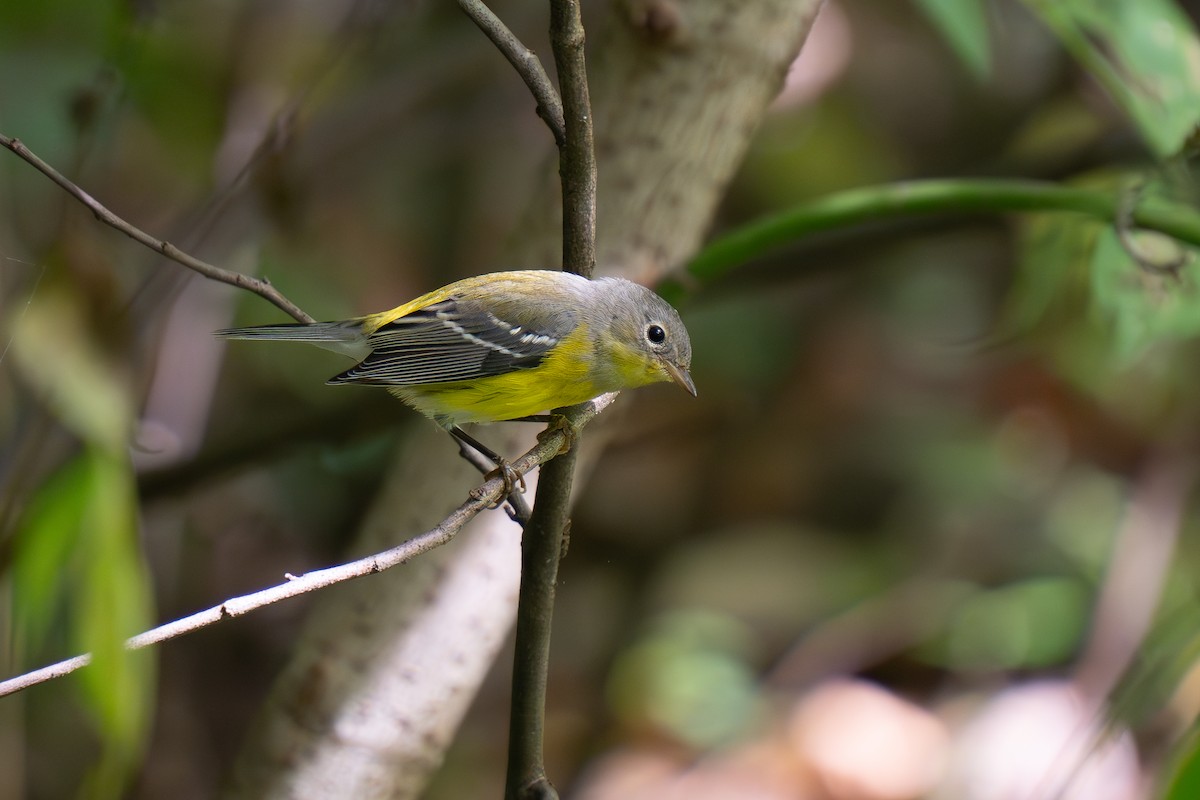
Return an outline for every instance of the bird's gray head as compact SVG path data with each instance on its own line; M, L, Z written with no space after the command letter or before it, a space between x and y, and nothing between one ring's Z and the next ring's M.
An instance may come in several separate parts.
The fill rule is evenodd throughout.
M689 335L677 311L655 293L640 285L620 279L599 279L606 285L602 294L605 298L603 312L608 318L611 334L608 356L616 371L619 385L629 388L656 382L671 381L695 396L697 392L689 372L692 354Z

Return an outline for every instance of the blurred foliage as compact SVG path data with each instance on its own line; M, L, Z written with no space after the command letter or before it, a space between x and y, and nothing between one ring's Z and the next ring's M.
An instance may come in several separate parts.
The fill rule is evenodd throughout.
M1173 0L1069 0L1025 0L1025 4L1050 28L1061 43L1099 81L1137 124L1139 131L1160 159L1178 154L1200 123L1200 47L1192 21ZM991 31L986 22L988 0L917 0L919 4L973 74L981 78L989 73Z
M645 640L624 651L611 672L609 690L613 711L625 724L637 727L656 725L691 747L705 749L727 744L746 734L759 704L753 671L749 667L746 650L753 640L734 618L700 611L669 614L656 621L655 629L646 634Z
M1194 26L1182 9L1173 0L1147 0L1135 3L1106 0L1073 0L1067 3L1050 0L1027 0L1028 5L1055 33L1065 47L1099 80L1135 122L1139 131L1159 158L1166 158L1179 153L1200 122L1200 46Z
M153 618L153 598L139 544L135 479L126 453L134 413L128 385L113 358L84 326L89 314L77 292L58 282L58 269L41 285L37 300L15 319L9 353L21 379L33 388L51 414L80 441L81 451L53 472L32 495L12 537L13 608L16 652L24 654L14 665L33 669L51 653L92 653L92 666L77 676L85 704L105 741L102 753L86 780L89 797L118 797L139 762L149 728L154 682L149 654L126 652L124 639L147 628ZM69 633L61 640L54 634L64 629Z
M1166 786L1163 796L1164 800L1186 800L1200 795L1200 741L1197 741L1197 735L1194 731L1183 747L1180 748L1180 756L1174 772Z
M659 757L672 777L750 757L755 777L816 775L823 768L790 728L807 693L845 674L864 676L950 732L994 690L1036 677L1072 680L1086 665L1099 611L1146 469L1167 451L1196 451L1196 264L1192 246L1128 223L1139 214L1196 215L1191 136L1199 110L1195 27L1170 0L952 1L829 3L793 78L833 70L802 100L786 91L765 122L714 226L725 245L758 230L750 221L786 221L743 249L710 248L672 288L694 337L697 402L655 387L621 398L629 412L580 497L560 590L549 717L551 771L580 796L595 797L604 756L624 751ZM9 674L87 649L97 662L78 677L83 703L53 684L11 699L0 724L25 747L0 749L0 774L23 775L23 796L212 797L305 614L300 601L129 659L119 645L128 633L339 558L412 415L381 393L323 386L342 362L306 348L221 348L211 329L278 320L276 310L224 287L202 286L95 221L15 157L0 162L0 560L8 587L0 659ZM131 221L221 265L267 276L314 316L336 318L383 308L459 276L512 265L495 263L551 143L520 83L450 4L17 2L0 4L0 131L16 136ZM1174 798L1194 796L1199 541L1190 504L1167 574L1126 587L1126 604L1159 608L1112 700L1112 723L1139 733L1143 770ZM503 770L507 680L499 669L479 699L430 798L492 797ZM496 4L536 52L547 53L538 4ZM839 719L871 734L891 728L847 711ZM830 798L830 781L781 795ZM884 757L859 772L883 775Z
M1088 587L1082 580L1058 576L1017 582L995 589L975 587L956 608L943 636L927 650L929 660L956 671L987 670L1042 669L1064 663L1079 646L1087 625Z
M918 0L918 4L939 29L946 40L954 49L957 55L976 77L982 79L988 74L990 68L991 50L989 40L989 30L986 17L986 5L984 0Z
M1154 430L1177 423L1198 387L1191 371L1175 368L1193 350L1200 327L1200 304L1194 276L1195 247L1155 232L1103 225L1082 218L1043 215L1029 218L1024 231L1018 284L1009 307L1014 329L1042 336L1060 371L1132 424ZM1094 178L1089 182L1117 193L1125 207L1187 187L1131 176Z
M18 648L28 654L23 666L33 668L51 652L92 653L92 664L78 675L86 706L106 741L103 754L89 775L87 794L93 797L120 797L132 769L138 766L149 729L154 669L149 654L126 652L124 639L149 627L153 618L146 569L136 545L136 511L134 482L126 462L92 450L69 463L31 498L27 516L17 531L13 573ZM48 639L64 626L70 634L51 648Z

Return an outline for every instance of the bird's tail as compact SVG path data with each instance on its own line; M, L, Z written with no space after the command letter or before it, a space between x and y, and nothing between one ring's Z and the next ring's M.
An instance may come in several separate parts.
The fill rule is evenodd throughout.
M229 339L305 342L337 352L356 357L362 357L367 353L361 319L329 322L301 323L221 329L214 332L216 336Z

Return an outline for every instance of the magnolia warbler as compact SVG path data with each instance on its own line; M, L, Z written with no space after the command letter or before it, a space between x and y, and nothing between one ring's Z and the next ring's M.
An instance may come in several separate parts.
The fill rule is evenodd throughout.
M505 469L505 461L459 428L461 424L527 419L544 420L537 412L584 402L605 393L670 380L696 396L690 373L691 347L688 334L676 310L646 287L618 278L589 279L561 271L521 270L487 274L460 280L387 311L343 321L236 328L215 332L225 338L308 342L356 358L360 363L329 380L328 384L379 384Z

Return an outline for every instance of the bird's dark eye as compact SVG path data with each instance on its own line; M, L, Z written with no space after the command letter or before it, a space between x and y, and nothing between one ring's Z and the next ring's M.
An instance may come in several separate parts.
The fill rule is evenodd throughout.
M666 338L666 332L662 327L656 324L650 324L646 330L646 339L653 344L662 344Z

